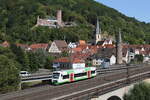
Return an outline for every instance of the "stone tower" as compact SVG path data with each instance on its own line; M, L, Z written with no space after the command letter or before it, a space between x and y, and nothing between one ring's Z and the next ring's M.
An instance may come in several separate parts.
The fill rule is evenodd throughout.
M95 44L96 44L100 41L102 40L101 31L100 25L99 24L99 20L97 18L96 31L95 40Z
M62 12L63 11L59 10L57 12L57 20L58 22L56 23L60 26L62 26Z
M122 43L121 30L119 28L119 33L117 39L117 64L122 64L123 63L122 60Z

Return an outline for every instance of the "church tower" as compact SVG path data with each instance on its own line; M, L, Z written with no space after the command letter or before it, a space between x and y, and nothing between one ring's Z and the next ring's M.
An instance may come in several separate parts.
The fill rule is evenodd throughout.
M95 44L96 44L100 41L102 40L101 31L100 25L99 24L99 20L97 19L96 29L95 40Z
M123 63L122 58L122 41L121 30L119 28L119 32L117 40L117 64L122 64Z

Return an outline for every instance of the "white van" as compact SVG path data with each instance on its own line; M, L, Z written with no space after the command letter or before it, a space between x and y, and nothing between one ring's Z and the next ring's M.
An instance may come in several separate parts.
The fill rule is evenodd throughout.
M20 76L24 77L25 76L30 76L31 74L27 71L20 71Z

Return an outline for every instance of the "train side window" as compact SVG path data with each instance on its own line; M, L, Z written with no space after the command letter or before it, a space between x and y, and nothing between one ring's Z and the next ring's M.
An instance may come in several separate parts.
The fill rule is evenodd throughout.
M90 74L95 74L95 70L90 72L92 73Z
M88 74L85 72L83 73L79 73L74 75L74 77L78 77L85 76Z
M69 79L69 75L63 75L63 79Z

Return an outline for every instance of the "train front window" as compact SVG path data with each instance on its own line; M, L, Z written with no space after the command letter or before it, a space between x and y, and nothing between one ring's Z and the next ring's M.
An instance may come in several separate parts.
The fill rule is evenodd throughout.
M59 77L60 73L53 73L53 78L55 79L59 79Z

